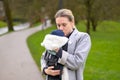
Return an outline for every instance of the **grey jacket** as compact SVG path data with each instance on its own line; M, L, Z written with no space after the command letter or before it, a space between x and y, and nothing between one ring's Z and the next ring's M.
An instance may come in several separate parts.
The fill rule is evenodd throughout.
M67 66L69 80L83 80L83 74L85 66L85 64L89 51L91 47L91 42L90 38L88 34L83 32L80 32L76 29L75 29L69 38L68 44L68 48L67 52L63 50L62 53L62 59L61 57L58 61L58 63L63 64L66 68ZM46 64L43 58L44 57L44 53L41 59L41 68L43 68L47 65Z

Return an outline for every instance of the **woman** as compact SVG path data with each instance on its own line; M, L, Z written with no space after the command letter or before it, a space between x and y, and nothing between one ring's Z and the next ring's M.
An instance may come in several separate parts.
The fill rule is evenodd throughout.
M81 32L79 32L75 26L74 16L73 15L71 11L72 10L66 9L62 9L58 11L55 16L55 19L58 30L62 30L67 38L69 39L68 42L63 48L61 52L62 53L57 53L60 55L59 58L58 63L64 65L66 67L67 67L68 74L69 80L83 80L83 74L85 66L85 64L89 51L91 47L91 42L90 37L87 33ZM43 68L45 67L45 63L43 57L44 59L44 53L41 59L42 71L46 73L45 74L54 76L59 75L60 75L60 70L53 70L53 67L51 66L47 68ZM56 49L56 52L60 50L62 49Z

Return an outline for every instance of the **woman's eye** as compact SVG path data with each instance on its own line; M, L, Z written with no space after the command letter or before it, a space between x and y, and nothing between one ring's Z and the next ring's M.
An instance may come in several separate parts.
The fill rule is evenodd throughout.
M61 24L65 27L67 24Z
M57 24L58 27L61 27L59 26L61 25Z

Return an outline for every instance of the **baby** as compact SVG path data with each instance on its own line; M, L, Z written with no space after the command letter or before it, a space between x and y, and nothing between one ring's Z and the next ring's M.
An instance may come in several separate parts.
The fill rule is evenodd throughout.
M50 66L54 66L54 70L60 70L60 72L61 74L56 76L46 75L48 76L47 80L63 80L62 76L63 78L62 74L63 70L63 65L58 63L58 59L61 58L62 52L62 46L63 46L68 42L68 38L65 37L63 32L60 30L55 30L50 33L52 34L47 34L45 37L45 38L41 44L41 45L45 47L46 49L44 60L45 60L47 65L46 68ZM57 51L56 53L55 49L59 49L58 53Z

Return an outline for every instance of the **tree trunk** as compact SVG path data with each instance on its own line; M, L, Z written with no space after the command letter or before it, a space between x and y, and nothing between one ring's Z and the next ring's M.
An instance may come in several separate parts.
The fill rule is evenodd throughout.
M89 35L90 33L90 20L87 19L87 27L86 31Z
M5 15L8 26L8 31L13 31L14 30L13 27L11 14L9 6L8 0L3 0L4 9L5 11Z
M91 19L92 27L93 31L96 31L97 23L98 22L94 19Z
M58 10L63 8L63 1L61 0L59 0L58 6Z
M89 34L90 34L90 24L91 12L91 5L89 0L86 1L87 14L87 26L86 24L87 28L86 32Z

